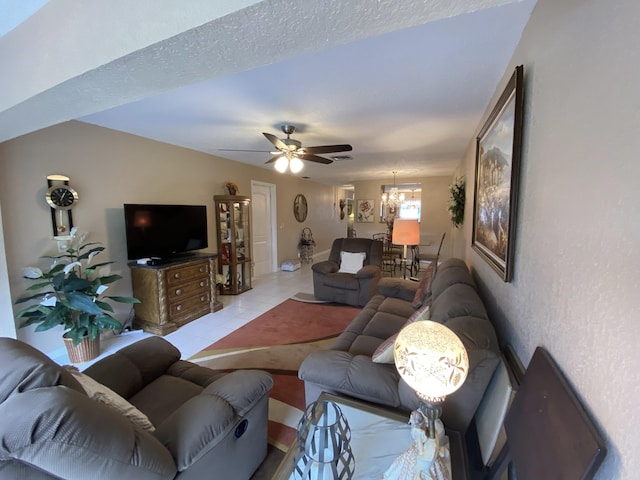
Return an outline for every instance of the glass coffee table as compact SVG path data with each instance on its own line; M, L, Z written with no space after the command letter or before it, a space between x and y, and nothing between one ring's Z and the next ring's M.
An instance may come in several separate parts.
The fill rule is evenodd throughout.
M355 460L354 479L381 479L383 474L398 456L409 448L412 442L408 420L408 414L352 399L323 392L317 400L327 400L335 403L339 406L349 425L351 432L351 447ZM461 447L461 436L456 432L446 431L451 445L452 480L463 480L467 478L464 467L461 463L462 458ZM297 450L296 440L272 477L273 480L287 480L292 479L294 456Z

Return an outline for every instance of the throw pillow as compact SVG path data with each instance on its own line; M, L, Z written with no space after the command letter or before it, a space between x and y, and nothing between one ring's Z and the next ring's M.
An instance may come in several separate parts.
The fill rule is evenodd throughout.
M372 356L372 361L375 363L384 363L393 364L394 362L393 349L395 341L399 333L398 332L387 339L379 345ZM430 316L430 305L428 303L414 312L401 329L412 323L417 322L415 321L429 320Z
M153 432L155 428L146 415L115 392L79 371L74 366L65 366L64 368L68 370L80 384L85 391L88 397L117 411L129 419L135 425L149 432Z
M431 294L431 284L433 279L434 273L434 263L436 262L431 262L427 268L424 275L420 281L413 300L412 304L414 308L420 308L425 302Z
M355 274L361 269L366 258L366 252L356 252L358 253L351 252L341 251L341 262L339 272L342 273L346 273Z

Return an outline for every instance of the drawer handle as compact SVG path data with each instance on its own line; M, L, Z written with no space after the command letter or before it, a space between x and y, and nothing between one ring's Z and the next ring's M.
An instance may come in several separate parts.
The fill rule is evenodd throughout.
M175 274L174 272L174 278L176 278L176 279L180 277L180 273L176 272Z
M200 299L201 302L204 302L206 298L206 296L201 296Z
M205 271L205 268L204 267L200 267L199 270L200 274L201 273Z
M181 311L182 309L182 305L177 305L176 307L176 311Z
M182 291L181 289L176 289L175 292L176 295L181 295Z
M205 282L203 281L200 282L200 287L204 287L205 286Z

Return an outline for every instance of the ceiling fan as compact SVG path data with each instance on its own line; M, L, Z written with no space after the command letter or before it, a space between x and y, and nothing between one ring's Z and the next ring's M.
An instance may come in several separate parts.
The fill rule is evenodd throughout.
M281 126L282 132L286 135L286 139L281 139L274 135L263 131L263 135L275 146L277 150L268 152L275 155L264 164L275 163L275 167L278 171L283 172L289 167L294 174L302 169L302 160L325 164L332 164L333 160L318 155L324 154L348 151L352 151L352 146L348 144L302 147L301 142L290 137L296 130L295 125L285 124Z

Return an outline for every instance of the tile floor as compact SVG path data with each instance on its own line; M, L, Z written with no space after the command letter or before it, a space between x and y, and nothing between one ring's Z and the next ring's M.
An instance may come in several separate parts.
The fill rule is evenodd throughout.
M181 350L183 360L187 359L196 353L299 292L313 293L313 286L311 264L304 264L299 270L292 272L279 271L254 279L252 290L236 296L224 295L219 297L225 307L221 310L204 316L163 337ZM151 335L140 330L135 330L101 340L101 356L93 360L77 365L81 370L86 368L99 359L111 354L123 347ZM49 356L59 364L70 364L69 359L64 348L49 353ZM315 262L323 258L314 258Z

